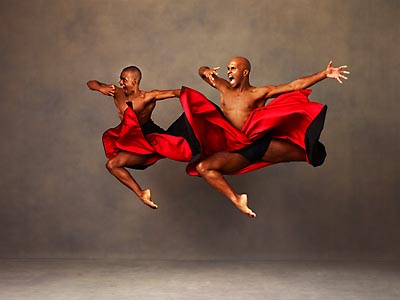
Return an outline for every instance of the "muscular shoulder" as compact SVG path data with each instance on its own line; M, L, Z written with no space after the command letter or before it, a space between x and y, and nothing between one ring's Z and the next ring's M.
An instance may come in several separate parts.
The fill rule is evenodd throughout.
M116 87L115 91L114 98L119 101L126 101L127 97L125 94L124 90L122 88Z
M141 97L146 101L150 101L155 100L155 99L160 92L159 90L152 90L150 91L142 91L142 94L139 96Z
M268 95L271 90L271 86L264 86L262 87L254 87L252 91L253 94L257 96L258 99L264 98L267 99Z
M248 91L250 92L249 99L252 104L256 107L260 107L264 105L268 99L268 96L270 91L270 87L269 86L266 86L262 87L253 87Z
M119 87L115 87L115 95L121 96L119 95L125 95L125 94L123 89Z

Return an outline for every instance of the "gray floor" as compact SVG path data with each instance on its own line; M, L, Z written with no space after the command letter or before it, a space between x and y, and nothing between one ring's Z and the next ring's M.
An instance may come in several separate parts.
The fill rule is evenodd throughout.
M65 299L116 299L121 300L126 299L145 300L158 299L190 300L203 299L271 299L275 300L306 299L328 300L333 299L350 300L357 299L396 300L400 299L400 263L382 262L250 262L194 261L143 261L121 260L92 260L2 259L0 263L0 299L60 300Z

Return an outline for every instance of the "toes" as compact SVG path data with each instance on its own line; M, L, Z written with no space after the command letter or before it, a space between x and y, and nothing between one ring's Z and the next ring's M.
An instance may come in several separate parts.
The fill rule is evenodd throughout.
M254 218L256 217L256 215L253 211L249 210L248 215L249 217Z
M144 203L146 204L153 209L158 209L158 205L151 201L147 202Z

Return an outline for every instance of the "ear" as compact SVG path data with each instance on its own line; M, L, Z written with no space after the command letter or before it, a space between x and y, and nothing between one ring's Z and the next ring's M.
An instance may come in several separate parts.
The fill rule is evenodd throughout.
M243 76L245 77L249 74L249 70L247 69L246 68L243 72Z

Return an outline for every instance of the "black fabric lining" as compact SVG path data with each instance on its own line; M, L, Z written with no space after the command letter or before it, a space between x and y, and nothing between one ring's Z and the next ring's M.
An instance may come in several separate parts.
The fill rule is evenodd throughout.
M327 106L325 105L317 117L313 121L308 128L306 132L305 139L306 151L308 158L310 164L315 167L322 165L326 157L326 152L325 147L319 140L321 133L323 129L327 110Z
M266 134L260 139L256 141L250 145L238 150L234 151L233 152L233 153L237 153L242 155L243 156L252 163L256 162L261 160L268 148L271 142L272 138L271 136Z

